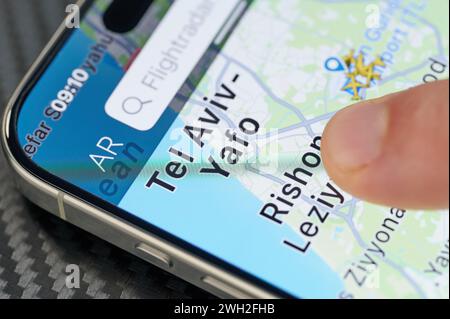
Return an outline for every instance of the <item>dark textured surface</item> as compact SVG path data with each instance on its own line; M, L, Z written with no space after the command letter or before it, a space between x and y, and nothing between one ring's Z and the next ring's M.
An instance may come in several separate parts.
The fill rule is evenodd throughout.
M12 183L10 170L6 165L3 154L0 154L0 298L185 298L208 297L206 293L176 278L85 232L54 217L23 199ZM13 90L56 28L61 21L68 1L64 0L0 0L0 109L2 110ZM65 285L67 264L79 264L81 275L81 289L68 289Z

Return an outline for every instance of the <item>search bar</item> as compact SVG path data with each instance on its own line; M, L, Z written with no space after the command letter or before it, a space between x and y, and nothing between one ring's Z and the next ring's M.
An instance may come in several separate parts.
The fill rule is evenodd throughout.
M105 107L106 113L111 117L137 130L147 131L154 127L170 102L175 96L228 19L240 0L176 0L172 5L140 53L118 85L108 100Z

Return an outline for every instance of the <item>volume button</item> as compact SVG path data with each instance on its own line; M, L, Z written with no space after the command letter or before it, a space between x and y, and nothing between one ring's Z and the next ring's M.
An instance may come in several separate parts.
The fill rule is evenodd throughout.
M57 203L58 205L59 217L65 221L67 221L67 217L65 211L64 201L65 197L64 193L60 191L58 191L58 193L56 197Z
M144 243L140 243L135 246L136 251L137 250L138 254L142 256L142 258L149 260L151 262L155 262L166 268L170 268L173 267L173 263L169 255L155 248Z

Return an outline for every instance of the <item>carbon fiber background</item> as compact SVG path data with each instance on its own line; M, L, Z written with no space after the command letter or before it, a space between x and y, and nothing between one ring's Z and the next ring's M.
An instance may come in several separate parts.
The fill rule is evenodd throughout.
M204 298L210 295L171 275L162 271L99 239L56 218L23 199L13 185L9 168L6 165L3 153L0 157L0 298ZM63 18L66 5L71 1L63 0L0 0L0 110L2 110L13 90ZM79 289L68 289L65 285L67 264L76 264L80 266L81 284Z

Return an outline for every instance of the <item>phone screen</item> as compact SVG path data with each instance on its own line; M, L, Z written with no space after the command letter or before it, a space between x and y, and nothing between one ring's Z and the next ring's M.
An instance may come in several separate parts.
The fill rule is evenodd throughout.
M350 104L448 77L449 38L447 1L401 0L361 2L356 1L234 0L200 0L154 1L134 28L126 33L108 32L103 17L112 1L98 0L92 3L28 93L17 116L17 138L24 154L44 171L71 185L74 194L89 193L97 199L117 207L117 214L129 215L176 238L241 273L247 274L291 296L303 298L393 298L448 297L449 211L413 212L397 207L383 207L364 202L345 193L328 177L323 167L320 151L322 130L335 112Z

